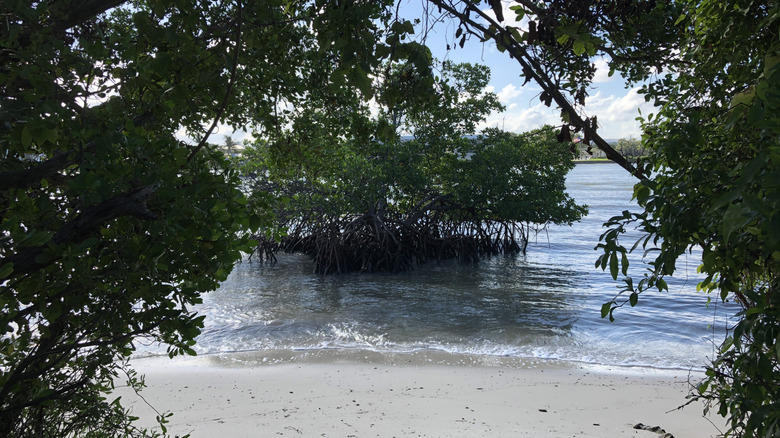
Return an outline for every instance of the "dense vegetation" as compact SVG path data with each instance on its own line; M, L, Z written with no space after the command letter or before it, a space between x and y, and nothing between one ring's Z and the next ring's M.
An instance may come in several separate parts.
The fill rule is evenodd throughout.
M361 128L346 131L341 111L335 114L342 128L321 129L333 115L307 105L298 115L291 129L269 139L260 139L240 157L242 171L250 178L253 194L273 196L278 228L284 236L257 234L259 256L273 258L278 250L307 253L315 260L315 271L322 274L356 271L404 271L428 260L455 259L472 262L484 254L509 254L524 252L531 232L550 223L573 223L585 212L565 192L565 175L573 166L569 145L557 141L552 126L521 135L489 129L476 136L476 127L490 112L501 109L496 94L483 92L490 76L487 67L443 62L440 74L430 77L409 64L386 69L387 75L376 94L381 105L375 118L358 102L349 103L351 122Z
M6 0L0 2L0 233L0 436L60 437L138 434L122 406L104 395L126 371L134 388L143 384L124 364L138 342L161 342L171 354L189 354L204 320L191 309L204 291L214 290L241 256L255 247L249 233L264 224L263 210L249 210L237 174L207 142L217 122L271 129L286 123L277 111L282 101L292 105L309 89L365 88L371 70L389 57L401 59L408 45L400 40L410 26L392 19L382 2L370 2L350 8L330 2L151 0L34 1ZM174 133L184 129L198 142L185 144Z
M403 221L431 196L446 196L468 206L468 192L458 192L453 175L497 154L520 154L524 142L547 144L547 130L526 138L492 131L467 142L447 130L460 115L436 125L412 120L439 120L435 105L446 95L445 76L432 75L429 51L408 39L414 24L396 18L392 1L114 0L1 1L0 6L0 207L0 436L111 436L137 433L121 405L104 398L137 341L163 342L172 354L189 353L203 320L190 310L204 291L213 290L244 251L254 247L248 232L274 226L267 214L274 199L259 192L247 201L236 172L207 142L217 123L257 127L262 166L288 196L291 208L300 212L306 194L335 197L334 211L351 215L384 211L385 222ZM739 302L745 310L695 394L728 418L734 436L780 436L780 304L779 133L780 79L780 5L771 1L616 1L516 0L506 12L494 1L427 0L458 22L451 30L460 45L491 40L518 64L518 72L541 87L540 101L561 108L562 123L556 138L567 142L575 131L641 180L636 189L639 211L615 216L601 240L599 264L617 278L628 273L623 231L636 225L645 235L633 248L648 252L649 270L641 279L624 278L625 291L602 308L608 318L623 304L635 305L644 289L666 289L664 277L674 273L676 258L696 245L704 249L702 289ZM581 112L595 71L594 56L604 56L612 70L643 86L644 95L660 109L645 119L642 142L647 159L629 162L598 135L598 117ZM476 199L482 220L536 222L517 216L512 197L498 196L489 203ZM391 175L406 166L383 166L376 157L392 153L399 163L413 161L420 174ZM400 142L397 129L405 122L417 127L412 142ZM364 104L374 96L382 109L376 118L369 117ZM500 195L502 180L473 182ZM520 24L511 28L502 24L504 14L515 14ZM182 129L198 140L188 145L174 135ZM445 223L463 223L463 211L453 211ZM506 199L510 205L487 213ZM128 370L134 387L142 383Z
M646 96L661 106L656 116L645 119L643 142L652 154L647 166L658 174L636 186L635 195L644 211L624 214L612 219L602 241L606 256L625 252L619 245L619 234L632 224L644 233L638 248L655 250L650 270L637 282L627 279L625 291L631 304L644 289L667 289L663 278L674 273L676 260L694 245L703 249L703 260L699 270L708 276L697 287L722 299L733 299L743 307L740 319L707 370L707 379L696 388L696 397L705 400L717 413L730 418L730 431L738 436L780 436L780 232L780 116L780 5L772 2L699 2L687 5L676 25L680 32L681 52L675 56L669 74L645 87Z
M616 153L598 137L597 126L579 113L595 70L589 59L603 55L613 72L619 72L632 83L643 83L642 93L659 108L656 114L644 118L642 142L647 160L616 160L641 179L634 192L641 209L611 218L597 248L603 252L596 263L626 285L620 295L603 306L602 315L611 319L621 305L636 305L642 292L652 288L667 290L664 278L675 273L677 259L695 246L703 249L703 262L699 270L708 276L698 287L720 299L733 299L742 305L741 318L707 370L707 379L695 388L693 396L729 419L729 436L780 436L780 213L780 120L778 116L780 97L780 5L771 1L719 1L707 0L635 2L565 1L516 1L511 11L528 22L525 28L505 27L471 4L431 0L461 20L462 27L475 37L492 40L518 62L526 76L543 87L542 102L555 102L562 110L564 136L571 127L584 129L586 137L612 157ZM642 250L650 267L640 279L628 277L628 251ZM643 236L627 249L620 240L629 227L639 229Z

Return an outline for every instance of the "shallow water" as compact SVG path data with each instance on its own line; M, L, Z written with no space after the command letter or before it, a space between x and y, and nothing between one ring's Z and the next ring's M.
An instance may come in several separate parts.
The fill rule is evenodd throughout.
M698 256L695 252L680 262L681 273L669 283L669 292L643 294L637 307L618 309L615 323L600 318L600 306L616 294L618 283L593 265L599 253L594 251L605 220L629 208L634 180L615 164L577 165L567 179L568 192L579 202L589 205L590 215L571 227L553 227L535 237L526 256L489 258L473 266L453 262L428 264L412 272L397 274L353 274L337 276L315 276L312 263L304 256L281 255L276 265L241 262L219 290L205 295L199 312L208 316L196 349L200 353L263 351L274 357L285 351L364 350L388 354L422 352L475 355L482 358L499 357L538 359L548 358L606 365L701 369L714 353L714 346L722 340L731 315L738 310L733 305L722 303L696 291ZM139 354L155 354L155 348L141 347ZM637 265L632 272L642 273Z

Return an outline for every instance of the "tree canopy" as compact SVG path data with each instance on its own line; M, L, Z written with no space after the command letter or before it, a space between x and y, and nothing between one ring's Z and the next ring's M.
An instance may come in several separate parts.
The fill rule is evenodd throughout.
M778 31L780 9L776 3L700 2L688 4L676 23L683 44L664 78L646 85L645 94L661 107L657 114L644 120L644 143L652 153L648 164L658 174L636 186L635 195L644 210L638 213L626 213L611 220L602 245L607 254L625 253L617 239L628 224L636 224L644 234L639 247L656 251L649 271L636 283L627 278L625 292L632 304L646 288L667 289L663 278L676 271L676 259L695 246L703 249L701 272L707 276L697 287L722 299L735 299L743 308L739 321L707 371L708 378L697 387L698 398L715 403L717 412L730 418L730 431L739 436L780 436L780 277L780 136L780 41Z
M0 144L2 148L0 178L0 436L111 436L136 433L120 403L105 399L137 342L161 342L172 355L189 353L204 319L191 310L202 292L215 289L241 255L254 249L250 234L266 221L262 204L248 204L236 172L208 141L217 123L273 130L286 123L284 107L320 90L367 89L368 74L386 58L405 58L407 43L402 41L411 26L393 19L386 2L343 2L146 0L40 1L11 0L0 3ZM185 144L175 134L183 130L197 141ZM143 383L130 372L130 384L137 388Z
M477 125L501 106L496 95L485 91L490 71L484 66L443 62L437 75L428 74L428 64L389 64L375 94L379 103L374 117L365 104L340 96L358 129L346 130L342 120L326 121L332 117L343 118L342 111L325 112L310 104L297 111L290 129L257 141L240 159L242 172L247 175L255 195L273 196L278 228L285 236L258 235L260 256L272 258L277 250L306 253L314 257L316 273L341 273L351 271L398 271L412 268L428 260L457 259L471 262L486 254L525 252L530 232L549 223L570 224L581 217L586 208L576 205L565 192L565 175L574 166L568 144L557 142L552 126L521 135L490 129L478 134Z

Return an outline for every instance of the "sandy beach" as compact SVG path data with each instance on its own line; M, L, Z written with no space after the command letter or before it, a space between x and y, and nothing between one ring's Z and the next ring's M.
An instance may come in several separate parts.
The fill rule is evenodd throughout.
M298 357L271 357L248 353L170 360L166 358L136 359L132 365L146 377L147 388L141 393L145 401L123 388L116 392L144 425L154 425L154 410L173 412L168 429L174 435L189 434L193 437L268 437L272 436L341 437L660 437L662 433L634 429L635 424L658 426L677 438L715 437L719 432L702 414L701 404L692 404L681 410L691 381L696 382L701 376L684 371L594 366L556 361L421 355L384 356L373 353L328 354L312 356L301 352ZM713 416L716 425L724 421Z

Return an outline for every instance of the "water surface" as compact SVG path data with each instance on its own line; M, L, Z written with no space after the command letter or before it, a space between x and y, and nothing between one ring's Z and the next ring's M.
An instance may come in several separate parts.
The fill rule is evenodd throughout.
M535 359L550 358L604 365L647 366L662 368L702 368L724 335L724 330L736 308L696 292L698 255L695 251L680 262L681 272L669 284L669 292L643 294L636 308L619 308L612 323L600 317L601 305L615 296L619 284L593 265L599 253L594 251L605 220L631 207L633 179L616 164L577 165L566 180L570 195L591 208L588 217L570 227L552 227L534 238L525 256L490 258L469 266L453 262L427 264L412 272L397 274L354 274L335 276L313 275L313 265L304 255L280 255L278 264L240 263L218 291L204 295L204 302L197 310L208 317L196 348L199 353L258 351L277 356L284 351L369 351L390 354L420 352ZM633 273L641 273L640 258L635 256Z

